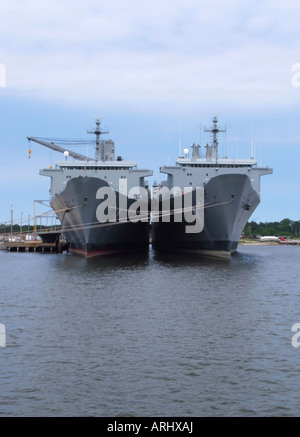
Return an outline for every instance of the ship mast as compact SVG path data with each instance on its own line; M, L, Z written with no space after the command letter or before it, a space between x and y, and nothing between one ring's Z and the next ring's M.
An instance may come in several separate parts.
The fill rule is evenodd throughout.
M101 145L100 136L103 134L107 134L108 132L109 131L102 130L100 124L101 126L101 122L100 117L95 117L96 119L96 126L94 130L88 130L87 133L94 134L95 134L96 138L95 157L95 161L102 160L100 161L104 161L105 160L104 151L104 147L101 147Z
M206 151L206 156L208 160L217 160L218 156L218 145L217 134L220 132L226 132L226 129L219 129L217 124L218 120L216 115L213 118L213 126L210 128L205 128L204 131L207 132L211 132L213 137L212 145L210 146L205 146L207 150Z

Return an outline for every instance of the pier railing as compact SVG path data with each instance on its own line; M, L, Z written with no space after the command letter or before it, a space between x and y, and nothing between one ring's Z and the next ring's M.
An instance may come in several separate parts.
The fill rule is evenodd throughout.
M52 232L57 234L61 229L61 225L56 217L53 215L51 216L42 214L28 219L27 223L22 223L22 219L11 222L0 222L0 241L34 241L40 239L39 236L43 237L41 235Z

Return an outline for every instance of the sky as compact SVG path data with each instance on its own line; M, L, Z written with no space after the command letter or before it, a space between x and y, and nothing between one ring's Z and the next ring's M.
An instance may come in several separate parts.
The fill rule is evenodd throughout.
M63 138L89 138L86 131L94 125L94 116L101 116L103 126L109 129L108 137L115 141L117 155L137 162L139 168L153 169L154 175L148 182L164 180L165 176L159 173L160 166L175 163L180 145L189 147L193 142L204 144L211 139L200 129L211 125L213 115L217 114L220 126L226 126L226 135L220 134L219 154L235 158L250 158L252 140L258 165L273 167L273 174L261 178L261 202L250 219L257 221L279 221L285 218L300 220L300 3L293 0L280 1L274 0L208 0L84 0L0 0L0 209L0 223L11 221L11 207L15 223L33 216L35 200L49 200L50 179L39 175L39 169L48 167L63 159L60 155L34 143L28 144L27 136ZM87 150L75 149L84 155ZM29 160L28 147L32 150Z

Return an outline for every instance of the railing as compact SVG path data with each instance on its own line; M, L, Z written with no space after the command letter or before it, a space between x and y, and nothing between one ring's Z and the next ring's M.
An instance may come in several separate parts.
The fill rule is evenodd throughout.
M54 232L59 232L61 229L61 225L58 220L54 215L51 216L42 214L32 218L32 219L29 218L27 224L23 224L21 219L13 222L0 222L0 241L24 241L29 240L34 241L38 235L45 233Z

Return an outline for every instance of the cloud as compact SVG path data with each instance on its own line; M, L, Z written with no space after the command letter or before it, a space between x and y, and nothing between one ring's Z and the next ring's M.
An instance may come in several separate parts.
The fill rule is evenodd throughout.
M298 93L291 86L291 67L298 59L297 39L291 41L291 35L297 35L300 6L289 0L283 3L276 0L261 2L231 0L225 3L218 0L209 1L187 0L142 1L138 0L101 2L92 0L83 1L32 0L25 2L10 1L0 1L2 20L0 36L4 43L0 52L0 61L5 64L7 72L7 87L17 93L89 106L99 104L109 107L149 107L172 111L178 108L194 110L200 105L263 107L290 105L299 100Z

